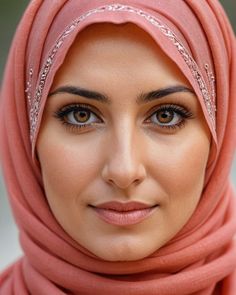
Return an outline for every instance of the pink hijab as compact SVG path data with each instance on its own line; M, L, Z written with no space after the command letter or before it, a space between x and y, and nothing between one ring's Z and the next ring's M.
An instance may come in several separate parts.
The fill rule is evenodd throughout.
M1 92L0 123L0 137L1 159L10 201L20 233L20 241L25 255L12 265L0 277L0 294L111 294L160 295L213 294L236 295L236 245L233 238L236 231L236 205L233 191L228 179L235 146L236 126L236 59L235 38L224 12L217 0L121 0L117 3L113 0L32 0L21 21L11 48ZM59 225L50 211L44 192L40 170L35 155L35 145L45 102L54 76L64 59L77 34L88 25L101 22L110 22L118 24L128 22L134 23L149 33L164 51L179 67L191 83L198 97L212 135L212 145L203 192L199 204L191 218L178 235L159 250L143 260L131 262L108 262L97 258L70 238Z

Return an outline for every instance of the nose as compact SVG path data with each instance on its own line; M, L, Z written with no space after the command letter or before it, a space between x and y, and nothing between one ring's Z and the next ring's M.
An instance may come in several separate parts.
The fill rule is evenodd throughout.
M113 139L107 151L106 162L102 170L102 176L105 181L112 185L121 189L126 189L133 185L137 185L144 181L147 175L146 170L144 163L141 159L143 156L142 149L142 145L140 140L134 140L134 136L132 136L127 132L123 132L119 139Z

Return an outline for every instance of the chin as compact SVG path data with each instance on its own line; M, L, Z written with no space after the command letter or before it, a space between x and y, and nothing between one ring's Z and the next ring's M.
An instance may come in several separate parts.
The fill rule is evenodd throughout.
M144 243L137 245L137 244L121 242L121 243L114 245L110 245L110 247L102 247L101 251L98 251L101 249L96 248L96 254L94 251L93 253L100 258L106 261L117 262L134 261L141 260L153 254L158 249L153 247L146 247L145 243Z

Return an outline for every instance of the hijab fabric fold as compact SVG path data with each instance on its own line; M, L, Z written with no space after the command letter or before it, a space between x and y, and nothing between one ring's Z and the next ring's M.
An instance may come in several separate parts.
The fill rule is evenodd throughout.
M185 295L189 294L204 295L217 294L232 295L236 294L236 245L234 239L236 228L236 204L233 189L229 180L229 174L235 148L236 126L236 58L235 38L225 13L217 0L149 0L120 0L119 2L106 0L32 0L29 5L18 27L9 55L1 90L0 113L0 148L2 165L10 202L20 234L20 242L25 255L0 275L0 294L8 295L13 294L86 294ZM211 150L201 199L193 215L181 231L168 243L150 256L140 261L122 262L109 262L101 260L79 245L61 228L50 211L45 195L40 171L35 152L35 146L45 103L56 72L62 64L69 49L79 32L89 25L102 22L109 22L117 24L132 22L147 32L177 65L188 79L197 95L212 135Z

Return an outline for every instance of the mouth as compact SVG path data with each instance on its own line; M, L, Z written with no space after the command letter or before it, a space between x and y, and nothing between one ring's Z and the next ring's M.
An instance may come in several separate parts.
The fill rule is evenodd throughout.
M159 205L149 205L144 203L138 202L128 202L124 203L115 201L111 201L113 202L108 202L100 204L96 206L89 205L96 213L98 217L107 223L112 225L121 226L125 226L134 225L139 223L143 221L152 215Z

